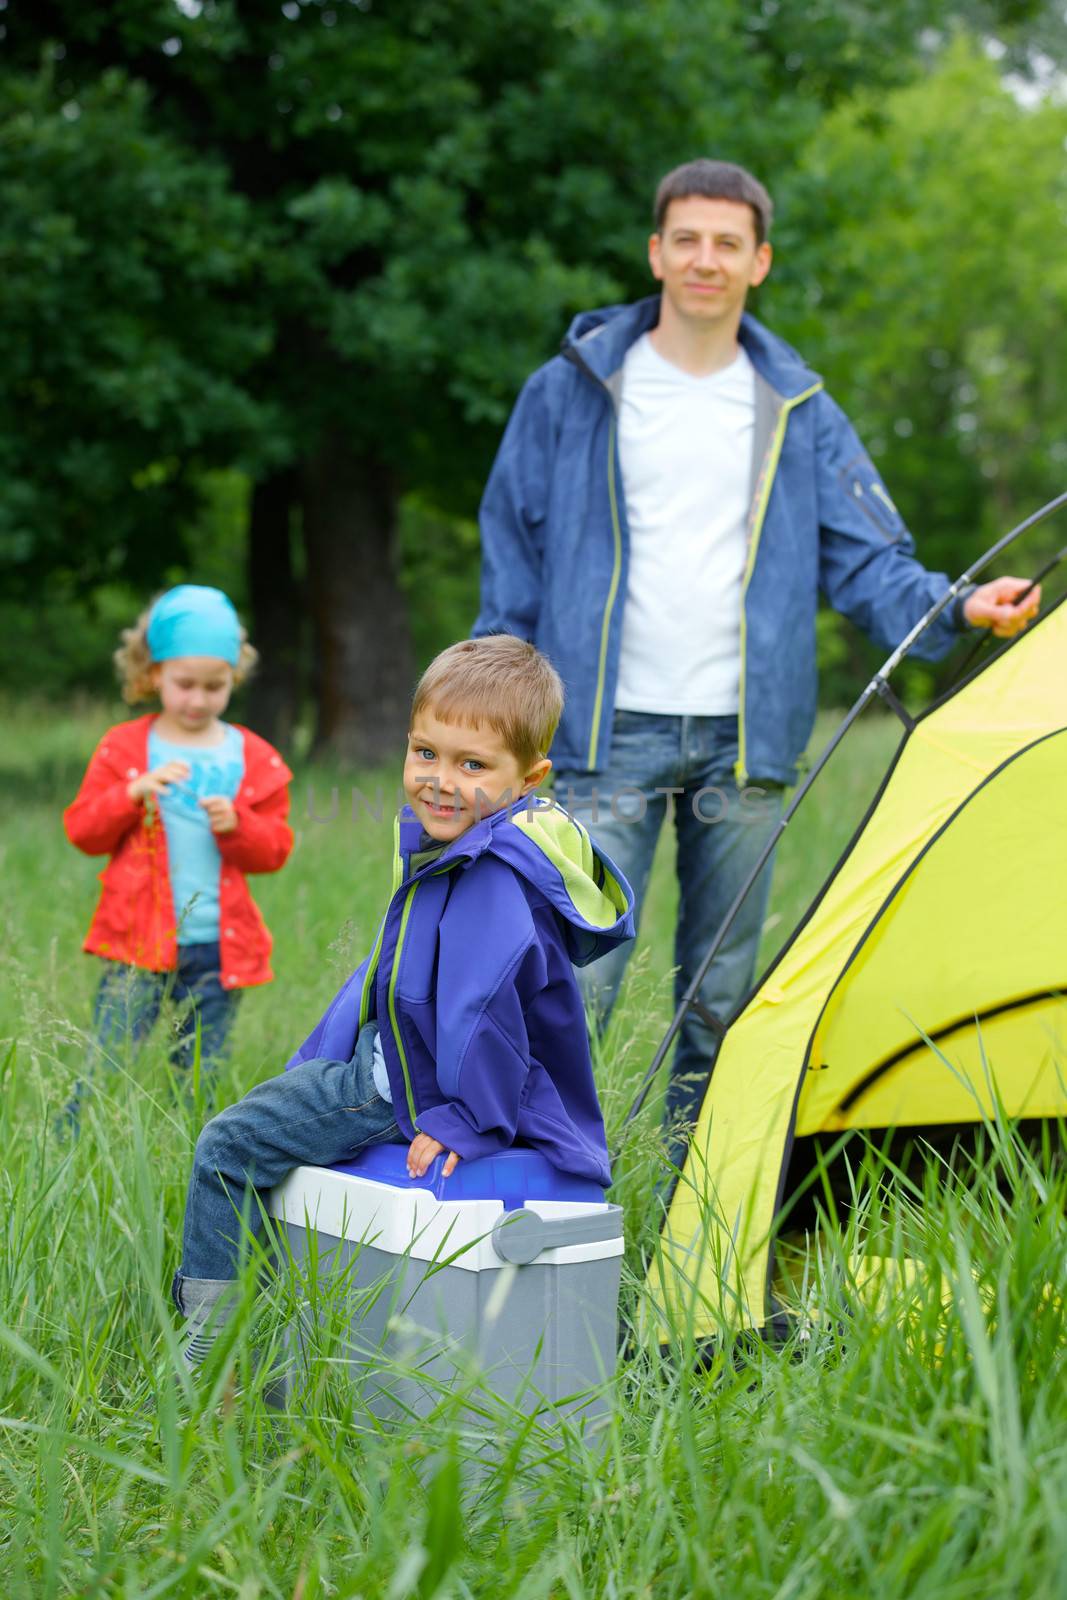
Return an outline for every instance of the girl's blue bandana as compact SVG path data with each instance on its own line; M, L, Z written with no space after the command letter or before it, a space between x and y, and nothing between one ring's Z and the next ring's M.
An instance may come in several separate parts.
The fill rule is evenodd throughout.
M168 591L157 600L150 611L146 634L150 655L155 663L182 657L195 656L220 658L235 667L239 659L240 633L237 615L228 597L220 589L195 585L180 585Z

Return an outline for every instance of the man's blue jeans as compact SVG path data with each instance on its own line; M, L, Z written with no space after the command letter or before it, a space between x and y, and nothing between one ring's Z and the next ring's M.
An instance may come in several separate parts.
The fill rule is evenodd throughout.
M297 1165L329 1166L370 1145L402 1138L389 1103L378 1094L373 1081L372 1055L374 1030L369 1024L361 1030L353 1059L347 1062L315 1058L254 1087L241 1100L207 1122L198 1139L186 1202L182 1263L172 1287L176 1304L184 1311L181 1293L183 1280L220 1280L236 1278L244 1216L252 1233L258 1233L261 1220L256 1195L245 1193L251 1186L262 1198Z
M622 711L615 714L609 760L597 774L563 768L556 772L554 798L583 823L632 884L639 916L659 834L673 797L680 901L675 941L676 1001L681 999L733 901L781 818L783 791L779 785L754 783L739 792L733 770L738 756L737 719L732 716L697 717ZM770 885L769 862L711 965L699 992L703 1005L718 1018L726 1019L751 986ZM665 1119L669 1126L695 1121L718 1046L718 1035L691 1010L681 1030L667 1092ZM579 972L583 993L604 1020L610 1012L632 946L624 946Z

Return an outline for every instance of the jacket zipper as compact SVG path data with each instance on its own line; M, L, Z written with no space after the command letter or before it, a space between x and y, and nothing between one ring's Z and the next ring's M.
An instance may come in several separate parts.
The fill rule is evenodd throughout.
M615 461L617 411L610 387L587 364L574 346L565 343L562 351L564 358L570 361L592 382L605 392L612 409L608 443L608 477L613 539L613 568L601 628L601 638L589 746L587 756L587 767L594 768L598 753L599 727L602 711L606 671L606 661L610 632L610 623L620 581L622 557L622 541L616 484Z
M406 1101L411 1122L417 1128L416 1111L408 1063L396 1019L395 1002L395 989L399 970L400 956L413 900L421 879L416 879L411 885L405 898L393 959L388 988L388 1006L390 1027L401 1065L404 1081Z
M360 1029L368 1019L371 995L376 976L388 913L393 900L402 880L402 862L399 845L399 818L395 816L393 825L394 839L394 848L392 868L392 878L389 902L382 918L369 960L361 993L358 1025Z
M738 758L735 764L735 777L739 788L747 784L745 717L747 635L746 612L747 593L753 572L770 496L776 476L789 416L795 407L823 388L822 382L818 382L798 395L784 400L779 412L758 491L746 564L742 583L740 629L740 669L738 731Z
M417 890L424 879L451 871L458 859L468 859L460 855L443 867L437 866L424 868L410 883L404 901L396 943L394 948L387 997L390 1031L401 1065L405 1089L405 1096L411 1122L417 1128L416 1111L409 1067L396 1017L395 992L404 941L412 903ZM364 981L360 1012L360 1027L366 1021L370 992L377 970L386 923L396 893L401 883L402 865L398 844L394 862L394 885L388 908L382 922ZM399 826L398 820L393 826L398 840Z
M618 590L621 572L622 548L621 528L619 518L615 466L615 450L617 419L613 411L608 440L608 479L613 538L613 568L602 623L597 678L593 707L590 742L587 758L587 767L592 770L596 765L606 672L606 659L610 634L610 622Z

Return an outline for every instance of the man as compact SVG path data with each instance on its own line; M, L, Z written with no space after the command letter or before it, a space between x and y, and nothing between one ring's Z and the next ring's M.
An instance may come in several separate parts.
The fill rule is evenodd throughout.
M815 619L819 591L884 649L891 650L949 586L914 559L912 539L848 420L795 352L744 311L746 296L771 270L771 199L756 178L730 163L700 159L673 170L659 184L648 254L658 296L577 316L558 355L527 380L507 428L481 504L484 583L476 633L511 632L535 641L559 670L566 686L566 711L553 747L557 794L630 880L640 907L668 801L674 806L680 899L675 952L680 996L779 819L783 787L794 782L816 707ZM937 659L968 624L1011 635L1037 611L1039 592L1014 605L1027 580L1006 577L960 594L915 651ZM706 976L699 999L713 1017L727 1020L751 984L770 880L764 872ZM692 1011L681 1032L668 1091L667 1119L674 1124L695 1118L719 1035ZM590 998L609 1010L629 952L599 962Z

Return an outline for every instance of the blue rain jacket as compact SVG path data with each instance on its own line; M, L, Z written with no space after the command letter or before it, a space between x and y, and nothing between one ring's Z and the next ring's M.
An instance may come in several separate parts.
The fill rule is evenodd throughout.
M348 981L288 1065L315 1058L350 1060L361 1025L374 1018L378 1022L398 1126L406 1139L423 1131L467 1160L493 1154L519 1143L538 1149L561 1171L610 1184L605 1132L593 1075L583 1003L572 971L633 936L633 896L622 874L592 844L586 831L551 801L537 799L486 816L444 850L421 851L426 838L408 806L399 818L394 890L371 954Z
M746 314L738 334L756 372L756 417L748 559L744 583L738 778L792 783L813 726L816 707L816 615L819 593L889 652L949 587L944 575L930 573L914 558L914 542L847 418L793 349ZM623 609L627 592L629 539L615 432L624 358L630 346L659 320L659 296L639 302L581 314L573 321L560 354L530 376L516 403L484 493L480 516L483 554L482 599L474 634L510 632L533 641L550 657L565 682L567 706L551 753L557 766L597 771L609 752ZM932 626L913 653L932 660L946 654L963 623L958 601Z

